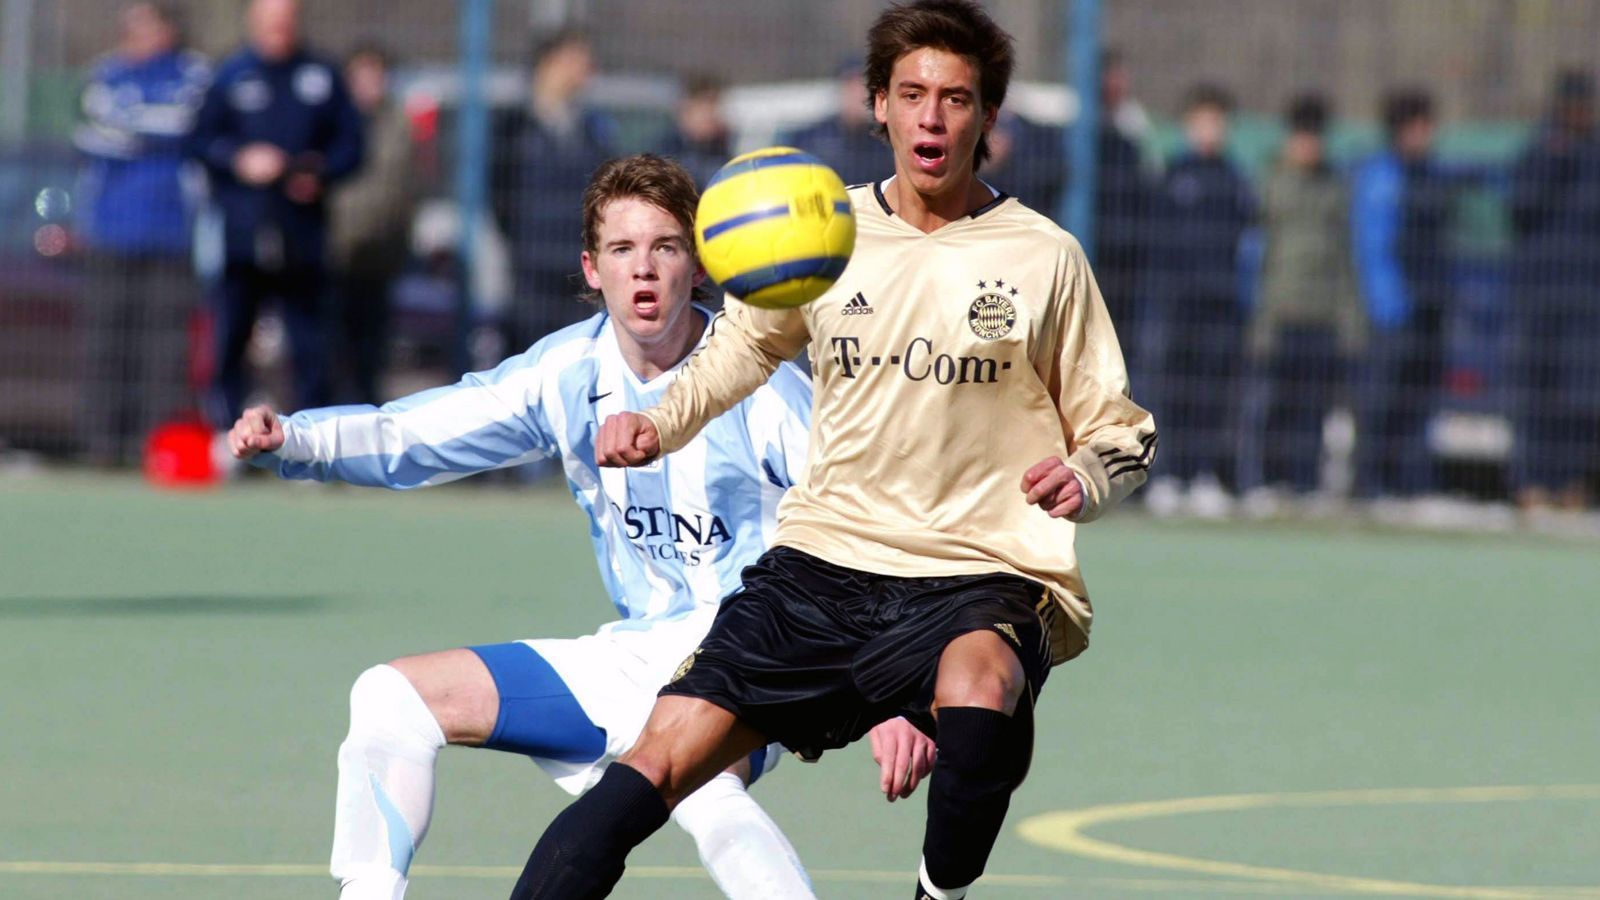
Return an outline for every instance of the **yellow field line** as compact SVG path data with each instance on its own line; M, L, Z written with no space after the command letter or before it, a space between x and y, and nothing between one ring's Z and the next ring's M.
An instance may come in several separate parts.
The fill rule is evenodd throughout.
M1314 808L1408 804L1511 802L1552 799L1600 800L1600 785L1558 785L1424 789L1391 789L1225 795L1106 805L1044 814L1024 820L1017 828L1024 838L1036 844L1085 857L1145 867L1351 893L1479 900L1536 900L1540 897L1600 897L1600 887L1577 886L1551 887L1440 885L1261 866L1141 850L1086 836L1085 829L1106 823L1190 814L1291 807Z
M195 877L283 877L328 878L326 865L298 864L223 864L134 862L50 861L0 861L0 875ZM1244 881L1145 878L1077 877L993 873L983 876L982 884L994 887L1101 887L1152 892L1283 894L1284 886L1254 880ZM451 878L514 881L522 870L516 866L418 865L410 871L415 878ZM910 870L810 869L809 874L817 882L904 884L914 877ZM704 880L707 876L703 869L693 867L637 865L628 867L628 878Z
M1151 892L1256 893L1278 895L1289 893L1353 893L1478 900L1536 900L1540 898L1600 898L1600 886L1478 886L1440 885L1261 866L1141 850L1089 837L1082 832L1100 824L1189 814L1282 808L1505 802L1541 800L1600 800L1600 785L1559 785L1433 789L1393 789L1225 795L1106 805L1044 814L1027 819L1017 828L1025 839L1046 847L1101 860L1209 876L1206 880L1188 879L1081 877L992 873L982 879L986 885L1001 887L1110 887ZM220 877L327 877L326 866L305 864L217 864L148 862L43 861L0 861L0 875ZM423 865L411 869L414 877L514 880L521 870L512 866ZM902 883L909 878L907 871L844 869L811 869L812 879L823 882ZM703 870L692 866L630 866L629 877L666 880L706 878Z

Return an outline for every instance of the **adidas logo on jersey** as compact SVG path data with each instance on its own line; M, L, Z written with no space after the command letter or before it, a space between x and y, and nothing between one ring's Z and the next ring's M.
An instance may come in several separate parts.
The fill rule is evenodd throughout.
M862 293L858 292L845 303L841 311L843 315L849 316L858 315L872 315L875 311L866 300Z

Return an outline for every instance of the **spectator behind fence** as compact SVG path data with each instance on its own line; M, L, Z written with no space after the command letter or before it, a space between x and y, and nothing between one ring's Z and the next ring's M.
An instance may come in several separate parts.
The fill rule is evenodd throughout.
M189 142L189 152L203 163L209 176L211 199L221 216L224 258L216 293L214 330L217 371L212 423L232 423L241 413L248 390L246 351L258 313L265 302L277 301L291 342L296 406L316 406L328 403L325 316L326 195L328 187L355 171L362 161L361 120L336 66L302 47L298 0L252 0L247 11L247 45L223 62L206 97Z
M1165 432L1160 473L1147 501L1155 513L1175 512L1186 487L1191 513L1206 516L1224 516L1232 507L1223 481L1233 477L1236 434L1234 423L1242 339L1239 261L1241 238L1255 216L1255 198L1241 173L1224 155L1233 98L1219 87L1201 84L1190 91L1185 104L1184 125L1188 148L1170 167L1160 187L1151 228L1150 307L1145 326L1145 355L1154 379L1156 410Z
M1150 188L1135 136L1125 130L1124 120L1139 118L1130 110L1130 75L1121 52L1113 48L1103 55L1100 87L1101 119L1099 131L1095 208L1094 251L1095 273L1117 333L1122 339L1124 359L1138 389L1142 389L1144 372L1139 358L1141 322L1138 279L1144 257L1143 253L1150 202Z
M331 271L339 315L338 392L340 402L376 404L381 401L379 381L383 367L388 336L390 285L408 259L410 225L416 196L410 126L403 109L390 95L388 75L392 64L386 50L374 44L363 44L348 53L343 70L352 100L361 114L366 138L366 161L357 175L331 192L329 246Z
M835 169L847 185L863 183L888 177L892 173L893 165L887 144L876 136L863 74L863 60L852 57L842 62L836 69L838 104L836 115L798 130L782 142L810 153Z
M1355 492L1364 497L1412 497L1435 489L1436 472L1425 434L1436 404L1443 366L1443 328L1450 295L1448 232L1453 194L1453 182L1433 157L1436 124L1431 97L1417 89L1394 91L1382 104L1388 147L1356 167L1352 184L1352 227L1357 271L1371 326L1370 346L1361 389Z
M1027 206L1052 218L1056 214L1066 175L1062 145L1062 129L1033 122L1003 108L987 138L991 156L982 164L981 177L994 187L1016 197Z
M1267 177L1262 204L1265 256L1257 302L1248 330L1247 353L1253 374L1241 474L1242 487L1281 486L1303 495L1318 488L1323 425L1337 397L1346 361L1358 357L1364 346L1365 315L1354 281L1346 187L1327 162L1323 135L1328 115L1325 99L1315 94L1295 98L1287 113L1288 134L1277 168Z
M73 140L85 157L77 227L88 252L89 290L85 298L87 352L82 445L96 465L121 465L136 461L143 436L161 420L191 410L194 401L188 388L188 325L197 298L189 260L192 211L183 186L182 139L189 131L211 73L204 57L182 48L180 25L172 8L163 3L137 2L124 7L119 16L119 46L97 62L81 99L85 120Z
M582 252L581 196L593 170L614 153L615 124L608 116L584 103L584 92L594 72L592 48L585 32L565 28L540 41L535 48L527 105L498 117L495 126L495 211L512 247L515 291L505 330L513 352L520 351L542 336L590 315L590 308L575 301L581 286L574 262Z
M1517 327L1515 369L1520 379L1515 404L1516 444L1512 473L1520 504L1530 512L1555 504L1574 511L1588 504L1587 480L1600 462L1600 136L1595 131L1594 84L1587 72L1564 72L1557 77L1550 115L1516 165L1512 187L1512 213L1516 235L1514 320Z
M676 160L690 172L699 187L703 189L712 176L732 155L731 130L723 114L722 103L724 85L721 79L708 73L692 73L683 79L681 96L675 111L674 126L659 140L660 154Z

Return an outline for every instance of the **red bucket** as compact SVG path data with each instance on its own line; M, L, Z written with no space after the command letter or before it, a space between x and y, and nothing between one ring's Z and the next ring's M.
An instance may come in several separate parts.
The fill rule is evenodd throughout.
M146 478L155 485L168 488L192 488L213 486L220 481L220 473L213 457L213 433L201 423L194 421L164 423L152 432L146 444L144 459L144 470Z

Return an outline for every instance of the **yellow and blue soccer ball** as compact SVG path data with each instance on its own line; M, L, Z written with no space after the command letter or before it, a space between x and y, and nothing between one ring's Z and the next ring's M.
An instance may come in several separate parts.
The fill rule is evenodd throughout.
M696 214L695 235L699 256L709 275L729 293L747 303L765 308L793 308L812 301L826 291L845 269L854 246L856 230L851 204L840 176L818 159L794 148L772 147L740 155L726 164L713 176L702 194Z

